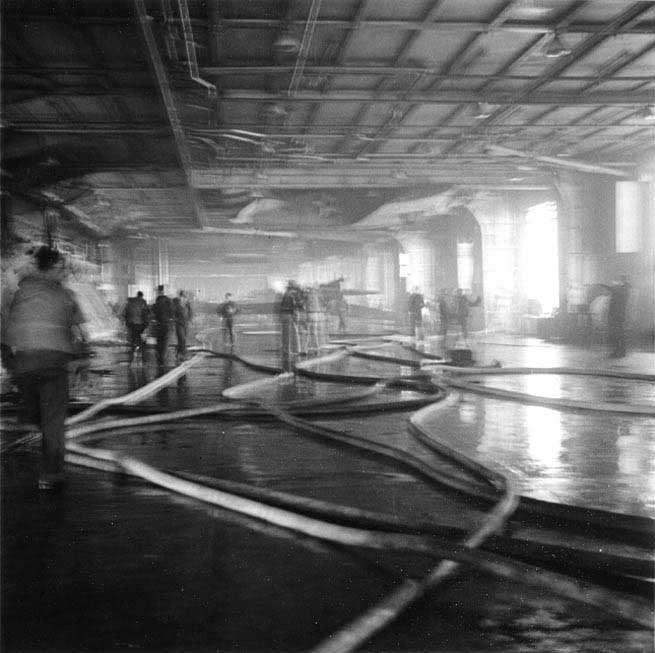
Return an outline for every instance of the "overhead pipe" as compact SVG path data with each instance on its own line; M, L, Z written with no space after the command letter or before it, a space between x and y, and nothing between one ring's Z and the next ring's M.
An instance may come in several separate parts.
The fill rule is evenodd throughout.
M187 55L187 61L190 77L193 81L201 85L208 91L210 98L215 98L217 94L216 86L200 77L200 74L195 49L195 45L188 7L187 0L178 0L178 4L183 31L184 39Z
M202 228L205 222L203 208L200 203L199 195L194 184L193 160L191 154L185 131L176 107L175 100L164 63L158 49L151 23L153 18L148 14L144 0L134 0L136 11L138 16L151 64L154 70L171 129L173 133L178 154L186 177L189 199L193 207L198 226Z
M288 96L293 96L298 89L309 53L309 48L313 35L322 0L312 0L312 3L308 15L298 55L295 64L293 73L288 88Z
M489 145L486 149L492 154L496 154L500 156L513 156L525 158L544 163L591 173L609 175L620 177L630 177L631 175L623 171L572 160L564 160L559 158L532 154L497 145Z
M505 479L505 495L489 515L481 529L467 538L461 547L440 547L436 541L429 547L435 554L452 559L439 564L422 582L406 581L400 589L355 624L355 633L351 628L341 633L345 638L345 646L334 648L337 639L344 643L343 637L331 638L329 650L352 650L353 635L358 636L360 642L371 634L370 625L375 622L375 630L389 622L406 606L456 569L455 561L472 564L502 576L548 586L568 597L598 606L647 625L651 618L650 611L641 604L565 580L560 577L520 565L508 566L504 560L490 556L468 555L467 548L474 548L501 526L516 507L516 497L509 483ZM286 527L298 527L301 531L315 536L361 546L411 548L425 550L422 541L417 538L399 538L391 534L371 533L361 529L333 528L333 524L325 525L316 520L298 520L296 516L285 511L267 511L263 514L255 503L236 499L240 506L233 505L232 509L252 508L260 519L281 518ZM71 450L79 454L94 456L101 462L115 463L125 471L173 490L179 491L204 501L218 498L221 505L223 496L233 504L234 500L227 495L179 481L134 459L117 456L114 452L102 451L93 452L85 448L72 446ZM292 426L296 421L276 410L270 410ZM91 432L101 425L96 424L88 426Z

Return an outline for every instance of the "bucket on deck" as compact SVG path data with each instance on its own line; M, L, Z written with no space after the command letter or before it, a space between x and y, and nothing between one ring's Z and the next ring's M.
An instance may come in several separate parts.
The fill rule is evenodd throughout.
M467 348L456 348L448 350L447 355L450 360L451 360L453 365L458 366L469 366L473 365L472 351Z

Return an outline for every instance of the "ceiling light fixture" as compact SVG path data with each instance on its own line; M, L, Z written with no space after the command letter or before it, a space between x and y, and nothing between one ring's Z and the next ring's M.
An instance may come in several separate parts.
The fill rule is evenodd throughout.
M268 103L264 108L263 113L270 118L281 118L286 117L287 113L287 109L281 104L277 103Z
M477 102L473 105L474 111L474 119L485 119L491 116L493 111L493 107L491 104L483 102Z
M566 46L562 41L558 33L554 32L551 38L543 49L543 55L549 58L556 58L567 55L571 53L571 49Z
M641 108L636 114L637 118L649 121L655 121L655 111L653 107L648 105Z
M272 47L274 52L279 55L292 56L299 52L301 43L298 37L290 30L283 30L275 40Z
M47 168L52 168L61 165L60 161L52 151L46 151L44 155L38 164L40 167Z

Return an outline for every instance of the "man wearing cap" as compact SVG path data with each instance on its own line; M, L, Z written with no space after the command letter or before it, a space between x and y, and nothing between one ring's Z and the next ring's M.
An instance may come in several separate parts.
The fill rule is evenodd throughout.
M165 293L164 285L159 285L157 289L158 294L153 307L153 314L155 321L156 351L158 366L164 366L166 362L166 356L170 334L171 324L173 316L173 308L171 300Z
M64 460L65 450L64 425L69 397L68 364L72 359L79 343L86 341L86 334L82 327L84 318L72 292L63 286L64 271L62 258L57 250L43 245L35 254L36 270L27 274L19 283L10 305L7 322L7 344L12 349L11 370L24 401L28 420L39 426L42 432L42 460L38 486L42 490L59 490L64 484Z
M186 357L186 346L187 332L190 324L193 318L193 314L190 302L184 290L180 290L177 297L172 300L173 317L177 341L176 354L177 363L183 362Z
M131 363L135 360L137 351L141 352L141 361L143 361L142 336L143 332L148 324L149 310L142 291L138 291L136 297L129 297L123 313L127 331L129 351L129 362Z

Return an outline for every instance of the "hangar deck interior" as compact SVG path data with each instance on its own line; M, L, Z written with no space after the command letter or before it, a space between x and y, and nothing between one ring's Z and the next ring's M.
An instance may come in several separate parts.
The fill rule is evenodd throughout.
M68 278L86 316L92 357L71 367L66 489L54 495L36 491L39 441L22 420L19 396L5 367L2 376L2 650L375 651L653 650L653 516L655 476L655 2L614 0L4 0L1 11L2 263L3 323L35 246L49 243L66 255ZM121 313L124 300L141 289L150 303L161 283L171 295L186 289L195 311L186 361L157 366L149 332L139 364L129 364ZM274 314L277 297L289 279L318 288L325 302L320 345L311 357L283 350ZM626 356L608 358L606 286L623 274L630 278ZM451 321L443 338L437 305L459 287L472 299L468 335ZM216 308L229 291L239 306L235 347L225 347ZM425 299L422 330L410 331L406 297L416 287ZM340 324L335 294L348 303Z

